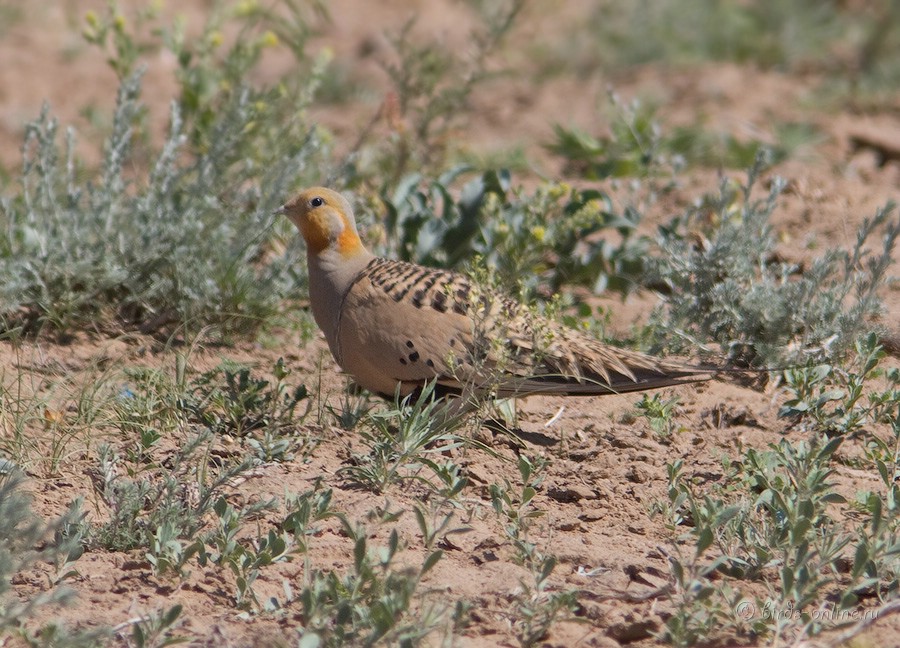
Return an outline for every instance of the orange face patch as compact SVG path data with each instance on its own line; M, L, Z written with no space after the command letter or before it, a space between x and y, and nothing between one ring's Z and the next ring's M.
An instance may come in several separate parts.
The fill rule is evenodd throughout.
M343 256L350 256L358 252L362 249L362 244L358 236L353 229L348 226L341 233L338 238L338 249Z
M327 216L320 213L316 213L302 219L300 223L301 232L311 252L317 254L329 247L330 241L330 233L327 221Z
M333 223L328 213L318 209L303 219L300 224L303 236L311 252L318 254L329 248L333 239ZM350 256L363 249L361 241L344 214L339 214L344 227L336 239L337 249L343 256Z

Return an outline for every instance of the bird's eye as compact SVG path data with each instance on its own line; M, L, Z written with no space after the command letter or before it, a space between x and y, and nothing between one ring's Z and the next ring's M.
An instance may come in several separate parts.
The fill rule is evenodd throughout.
M313 207L319 207L323 205L324 205L324 201L325 200L320 197L315 197L311 199L310 204Z

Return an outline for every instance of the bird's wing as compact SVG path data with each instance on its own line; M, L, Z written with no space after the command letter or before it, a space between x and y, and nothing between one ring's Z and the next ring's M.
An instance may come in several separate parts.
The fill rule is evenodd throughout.
M402 392L406 393L428 380L438 378L452 387L465 378L458 378L472 351L472 325L468 314L471 286L464 276L448 271L423 267L399 261L378 259L367 267L350 288L342 303L338 332L341 366L366 388L385 395L392 395L398 383L403 383Z
M361 274L346 295L341 310L339 335L342 366L369 390L391 396L399 382L405 394L432 378L449 390L462 391L468 386L493 389L499 396L538 394L594 395L637 391L709 378L707 370L667 362L640 353L608 346L593 338L528 311L510 300L474 286L465 276L445 270L427 268L404 262L378 259Z

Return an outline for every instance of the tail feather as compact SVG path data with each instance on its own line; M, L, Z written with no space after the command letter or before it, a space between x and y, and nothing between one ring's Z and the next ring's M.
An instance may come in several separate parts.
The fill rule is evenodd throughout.
M504 397L535 395L552 395L593 396L621 394L705 381L712 378L712 373L701 368L666 373L643 371L633 377L620 374L609 379L599 376L576 378L560 375L533 376L517 380L505 381L496 387L497 394Z

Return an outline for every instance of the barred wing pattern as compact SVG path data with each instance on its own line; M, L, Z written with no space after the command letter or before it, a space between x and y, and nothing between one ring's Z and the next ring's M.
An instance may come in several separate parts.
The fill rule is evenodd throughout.
M429 380L436 379L443 392L461 393L466 387L491 390L501 397L541 394L599 395L637 391L706 379L710 376L705 370L656 359L652 356L608 346L589 336L532 313L507 298L484 292L459 273L375 257L353 281L342 302L338 327L339 363L365 387L390 398L399 382L402 394L410 393Z

